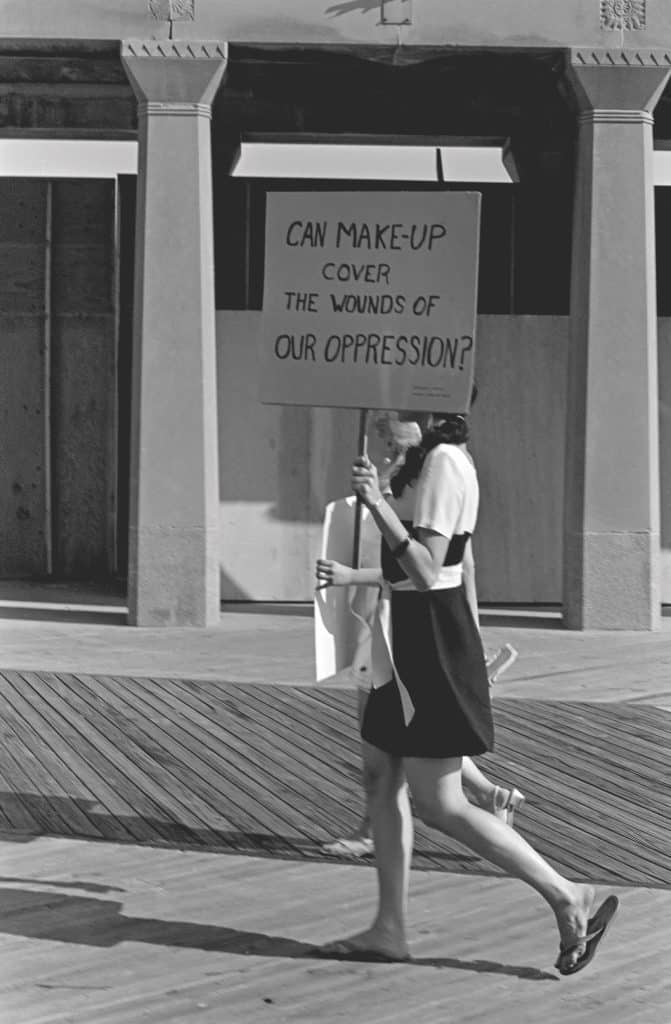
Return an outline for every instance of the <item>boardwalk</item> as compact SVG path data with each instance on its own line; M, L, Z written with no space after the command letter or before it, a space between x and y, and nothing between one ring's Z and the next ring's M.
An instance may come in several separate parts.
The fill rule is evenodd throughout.
M360 805L359 760L354 693L314 688L276 688L196 681L7 671L0 675L1 713L5 741L0 763L4 794L0 806L3 826L31 833L180 845L193 848L322 860L321 843L355 826ZM584 880L652 886L671 885L671 788L661 793L659 783L671 762L671 713L655 708L618 704L500 700L496 702L497 752L481 760L494 778L511 779L529 796L529 806L519 824L524 833L561 871ZM415 867L490 874L494 871L454 843L418 825Z
M565 874L616 888L624 904L616 927L593 970L561 982L552 967L556 942L551 919L535 895L444 838L418 826L411 908L413 964L400 966L341 964L310 959L310 945L364 927L374 896L374 871L324 855L320 843L354 824L360 809L359 766L353 694L342 690L57 672L7 671L0 674L0 827L2 831L2 1024L214 1021L237 1024L271 1021L367 1022L575 1021L660 1024L671 1001L669 976L671 858L670 711L646 703L496 699L497 751L482 761L495 777L514 780L529 797L518 827Z

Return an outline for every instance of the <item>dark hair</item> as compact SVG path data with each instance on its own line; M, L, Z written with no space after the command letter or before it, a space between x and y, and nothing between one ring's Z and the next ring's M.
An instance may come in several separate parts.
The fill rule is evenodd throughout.
M418 478L426 457L431 450L441 444L465 444L469 438L469 428L466 416L462 414L446 413L433 413L431 426L423 432L422 439L419 445L408 449L404 464L392 479L390 485L393 497L400 497L404 490ZM478 388L474 380L471 395L471 407L477 398Z

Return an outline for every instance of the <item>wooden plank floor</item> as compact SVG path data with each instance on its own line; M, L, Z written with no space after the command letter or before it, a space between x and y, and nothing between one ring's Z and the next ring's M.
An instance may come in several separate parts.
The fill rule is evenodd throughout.
M324 856L319 844L353 825L360 810L359 757L353 694L341 690L28 672L2 672L0 678L0 1018L6 1024L272 1024L408 1024L484 1024L496 1020L504 1024L660 1024L667 1019L671 998L671 856L670 713L642 705L496 699L497 751L483 760L491 774L519 785L529 797L518 826L552 861L574 877L606 883L620 895L622 910L594 967L573 979L561 979L553 969L557 940L551 916L532 889L509 879L436 834L419 828L411 892L409 927L413 962L407 965L349 964L310 957L312 945L365 928L375 900L374 870Z
M668 1020L671 893L660 889L618 888L622 909L595 965L575 979L561 979L551 967L557 950L552 918L538 897L520 882L435 871L414 873L409 918L413 963L404 966L323 962L310 956L312 945L365 927L374 901L374 872L352 866L117 844L40 837L26 843L0 843L4 872L0 893L0 1018L4 1024L236 1024L339 1024L350 1019L371 1024L520 1024L661 1024Z
M354 827L361 808L359 751L353 693L344 690L243 685L213 682L6 671L0 674L0 721L4 741L0 749L0 831L155 844L289 858L329 860L320 844ZM671 761L671 713L660 709L625 703L594 704L513 699L496 699L497 750L481 760L486 771L503 782L514 782L529 798L517 822L520 829L559 870L577 879L646 886L668 886L671 881L671 789L668 766ZM496 870L451 841L418 824L414 868L494 875Z

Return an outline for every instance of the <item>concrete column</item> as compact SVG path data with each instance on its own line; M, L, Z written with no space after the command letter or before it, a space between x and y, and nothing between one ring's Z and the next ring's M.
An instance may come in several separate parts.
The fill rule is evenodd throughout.
M658 415L652 112L669 76L669 65L652 52L635 56L625 52L571 51L568 74L579 109L575 206L574 206L567 428L564 581L565 626L576 629L656 629L660 623Z
M133 365L131 484L129 539L129 608L131 624L145 626L213 626L219 618L218 481L211 142L210 129L211 103L226 67L226 49L216 42L123 41L122 60L139 103L139 153Z

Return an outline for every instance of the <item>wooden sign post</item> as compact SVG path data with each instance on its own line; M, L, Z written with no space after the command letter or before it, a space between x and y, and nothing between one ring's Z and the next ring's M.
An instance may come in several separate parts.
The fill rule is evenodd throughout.
M362 500L357 493L356 498L353 545L352 568L359 568L360 564L361 534ZM367 444L368 422L369 415L367 410L362 409L360 412L358 438L358 443L357 448L359 456L366 456L367 452Z

